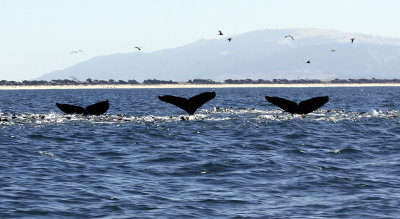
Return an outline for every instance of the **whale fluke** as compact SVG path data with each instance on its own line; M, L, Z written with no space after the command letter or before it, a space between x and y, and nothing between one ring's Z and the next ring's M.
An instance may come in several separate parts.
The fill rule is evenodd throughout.
M189 115L193 115L196 110L204 104L215 97L217 93L213 92L206 92L199 94L188 99L185 98L168 95L162 96L158 96L158 98L162 101L172 104L186 111Z
M321 107L330 100L328 96L324 96L316 97L306 100L302 101L298 104L292 101L283 98L277 97L273 97L265 96L266 100L271 103L292 114L307 114L316 110Z
M95 104L87 106L85 109L84 114L94 115L98 115L103 114L109 109L109 100L107 100L105 101L99 102Z
M67 114L83 114L84 112L84 108L80 106L76 106L68 104L64 104L56 103L56 106L62 111Z
M97 115L104 114L109 108L109 100L104 101L100 102L99 102L95 104L87 106L86 108L80 107L82 106L77 106L68 104L64 104L56 103L56 106L62 111L67 114L78 114L93 115Z

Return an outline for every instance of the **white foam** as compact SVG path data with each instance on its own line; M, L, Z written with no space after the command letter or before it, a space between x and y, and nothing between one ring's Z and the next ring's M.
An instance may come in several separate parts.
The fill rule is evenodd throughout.
M372 109L371 115L375 117L378 117L382 112L382 111L374 109Z
M2 119L1 124L9 125L22 124L34 124L41 125L53 123L60 124L65 123L85 121L86 122L107 124L122 123L151 123L174 122L179 122L183 120L195 121L204 120L211 121L238 120L244 119L260 121L264 120L271 121L285 121L294 119L300 121L337 122L347 120L355 122L362 119L373 118L371 117L390 119L396 119L400 118L400 112L395 110L383 112L379 110L374 109L367 113L362 113L338 110L318 111L305 115L294 115L277 110L236 109L226 108L228 109L220 109L216 111L202 110L197 113L198 114L188 116L187 114L168 116L146 115L139 116L127 115L111 115L109 114L96 116L71 115L60 114L53 112L46 114L31 114L23 113L19 115L0 113Z
M39 151L39 154L46 155L53 157L59 157L59 156L53 153L46 151Z

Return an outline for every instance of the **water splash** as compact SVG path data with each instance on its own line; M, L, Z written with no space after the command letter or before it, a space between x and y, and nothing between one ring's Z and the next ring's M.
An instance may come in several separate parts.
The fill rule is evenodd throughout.
M369 112L360 112L362 113L340 110L320 110L304 115L294 115L277 110L260 110L248 108L244 109L222 108L216 108L213 110L200 110L197 114L189 116L187 115L173 115L169 116L147 115L139 116L119 114L114 115L108 114L96 116L96 115L85 116L72 114L72 115L59 114L54 112L47 114L24 113L20 114L12 114L0 113L0 125L21 125L32 124L37 125L52 124L75 123L83 122L109 124L122 123L157 123L191 121L221 121L243 119L247 121L255 120L258 121L277 121L300 120L308 121L329 122L351 121L356 122L363 119L375 118L386 119L399 119L400 112L395 110L383 111L374 109Z

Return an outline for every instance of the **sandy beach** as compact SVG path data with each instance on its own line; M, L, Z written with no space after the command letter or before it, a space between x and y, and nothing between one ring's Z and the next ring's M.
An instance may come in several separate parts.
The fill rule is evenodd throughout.
M344 84L328 83L306 84L187 84L184 83L180 84L170 84L148 85L141 84L135 85L49 85L27 86L23 85L21 86L0 86L0 90L30 90L53 89L143 89L166 88L251 88L264 87L269 88L302 87L391 87L389 86L396 87L400 86L400 83L364 83Z

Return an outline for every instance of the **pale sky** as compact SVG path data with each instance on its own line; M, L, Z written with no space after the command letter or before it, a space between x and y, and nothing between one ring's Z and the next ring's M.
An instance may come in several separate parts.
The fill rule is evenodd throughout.
M49 72L62 69L97 56L119 53L136 52L135 46L143 46L143 52L152 52L168 48L175 48L202 39L210 39L217 38L217 31L222 30L227 36L240 34L255 30L289 28L321 28L356 33L361 33L400 38L400 0L394 0L139 0L0 0L0 80L31 80ZM72 55L71 52L80 49L84 51Z

